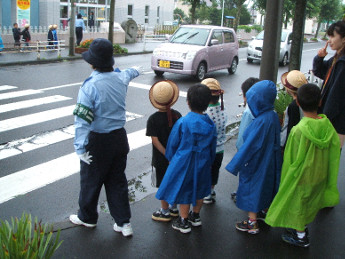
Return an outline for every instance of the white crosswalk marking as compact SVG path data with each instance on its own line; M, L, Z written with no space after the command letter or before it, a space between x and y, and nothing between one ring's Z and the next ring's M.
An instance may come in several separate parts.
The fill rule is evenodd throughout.
M34 90L30 89L28 90L17 91L13 92L0 94L0 100L10 99L20 97L31 95L33 95L43 93L43 91L39 90Z
M21 109L28 108L45 104L48 104L61 101L73 99L71 98L59 95L55 95L53 96L46 97L34 99L23 101L10 103L8 104L0 105L0 113L4 113L7 112Z
M64 107L50 110L33 114L21 116L1 121L0 128L0 133L18 128L36 124L68 116L71 116L73 112L75 105L71 105L71 106Z
M6 176L0 177L0 204L37 189L72 175L79 172L80 168L79 158L75 153L71 153L17 172L14 172ZM0 146L0 161L11 157L21 159L21 155L27 152L48 147L48 146L68 140L74 139L74 124L64 128L55 130L50 132L41 133L24 139L17 139ZM59 103L73 98L60 95L55 95L44 97L30 98L34 95L44 94L48 91L62 88L80 86L83 82L74 83L57 86L53 86L37 90L32 89L16 91L18 87L14 86L4 85L0 85L0 91L13 90L13 91L0 94L0 100L12 99L19 97L26 97L27 100L23 100L0 105L0 114L4 114L13 111L20 112L25 109L40 106L44 104ZM36 124L49 122L56 119L72 116L75 105L70 105L57 108L11 118L0 121L0 133L6 132L29 126L35 126ZM146 128L128 134L128 139L131 151L147 145L151 143L151 138L145 135ZM126 111L126 122L136 119L144 116ZM149 90L151 85L140 84L131 82L129 86ZM179 92L183 97L187 92Z
M10 90L18 88L15 86L5 85L1 85L0 87L0 91Z

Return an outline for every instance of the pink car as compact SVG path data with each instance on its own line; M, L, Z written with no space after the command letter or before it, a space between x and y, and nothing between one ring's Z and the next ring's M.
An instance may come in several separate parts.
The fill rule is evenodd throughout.
M153 51L151 62L151 67L157 76L162 76L164 72L168 72L180 74L193 75L200 81L204 79L207 72L223 69L227 69L230 74L235 73L239 61L238 54L238 42L237 37L233 29L225 27L200 25L183 25L171 36L168 43L163 43Z

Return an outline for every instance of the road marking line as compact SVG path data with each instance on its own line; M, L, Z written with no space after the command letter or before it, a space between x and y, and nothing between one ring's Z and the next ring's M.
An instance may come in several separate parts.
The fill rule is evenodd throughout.
M82 82L78 82L76 83L66 84L58 86L54 86L41 89L39 90L43 91L46 91L58 89L68 87L81 85L84 83Z
M0 178L0 204L12 199L19 195L22 195L35 190L79 172L80 168L80 165L78 157L75 153L72 153L58 158L11 174ZM151 143L151 138L145 136L146 128L138 131L128 134L128 139L131 151Z
M12 141L0 146L0 160L41 148L60 142L74 138L75 131L74 130L74 125L73 125L60 129L32 136L28 138L20 139ZM149 143L145 135L146 129L129 134L127 136L131 136L130 143L131 150L136 149ZM144 116L136 114L130 112L126 112L126 122L139 118Z
M142 89L149 90L150 90L151 86L152 85L143 84L134 82L130 82L129 86ZM179 96L183 97L187 97L187 92L183 91L179 91Z
M42 112L17 117L1 121L0 128L0 133L3 132L19 128L36 124L49 121L60 118L72 115L75 105L70 105L72 106L68 106L60 108L49 110Z
M31 95L44 93L42 92L44 91L38 90L28 89L30 90L15 91L13 92L0 94L0 100L10 99L20 97Z
M15 89L18 87L7 85L1 85L0 87L0 91L11 90L11 89Z
M0 113L4 113L7 112L21 109L28 108L45 104L48 104L72 99L72 98L59 95L56 95L52 96L40 98L39 98L23 101L10 103L8 104L0 105Z

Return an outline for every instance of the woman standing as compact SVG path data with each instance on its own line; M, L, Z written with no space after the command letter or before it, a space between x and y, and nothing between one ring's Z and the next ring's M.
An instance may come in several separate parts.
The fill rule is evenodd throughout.
M319 50L313 61L313 71L316 76L324 80L322 88L322 94L321 113L324 113L332 123L340 138L341 146L343 146L345 139L345 21L339 21L334 23L328 28L327 33L329 37L325 47ZM331 49L336 51L335 55L329 59L325 61L324 58L328 54L327 49L328 44L331 48Z
M27 46L28 47L29 45L30 40L31 42L31 36L29 30L30 26L29 24L25 24L25 27L23 31L22 32L22 37L23 35L22 39L25 43L24 42L25 46ZM26 48L28 49L30 48L28 48Z
M77 15L77 19L75 23L76 30L77 46L79 46L81 41L82 41L83 35L83 31L85 28L84 22L82 18L82 16L83 15L79 14Z

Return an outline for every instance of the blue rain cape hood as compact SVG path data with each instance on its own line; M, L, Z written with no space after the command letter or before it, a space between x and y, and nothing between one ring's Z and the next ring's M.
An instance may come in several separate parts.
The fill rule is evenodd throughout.
M277 92L275 84L271 81L265 80L257 83L250 88L246 95L248 105L252 113L255 118L244 132L243 137L244 142L229 164L225 168L236 176L239 172L239 182L236 205L243 210L252 212L256 212L269 207L279 187L281 166L282 160L280 148L280 123L277 115L273 110L275 100Z
M157 199L166 201L170 204L191 204L195 205L197 200L201 199L210 194L211 188L211 166L215 156L217 132L214 124L207 114L203 115L191 112L179 119L174 125L169 137L165 155L170 163L156 195Z

